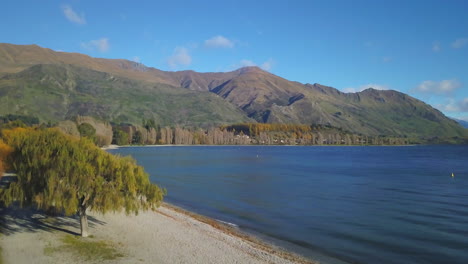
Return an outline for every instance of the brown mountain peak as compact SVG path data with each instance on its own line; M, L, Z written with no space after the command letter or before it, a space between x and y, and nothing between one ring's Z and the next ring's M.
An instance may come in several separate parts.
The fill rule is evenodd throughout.
M127 101L127 87L143 87L142 94L155 93L139 99L149 99L151 105L158 100L160 108L151 108L150 114L156 116L158 112L169 113L180 110L171 107L181 105L184 113L190 113L192 108L207 111L206 103L224 99L232 116L239 116L239 111L243 111L246 119L250 117L260 122L310 124L327 124L358 133L373 135L439 136L443 135L460 136L466 134L465 130L428 105L408 95L398 92L369 89L356 93L343 93L332 87L319 84L304 84L290 81L255 66L245 67L229 72L207 72L181 71L175 72L163 71L127 60L95 58L79 53L58 52L35 45L0 44L0 78L0 95L0 105L9 105L14 99L17 106L24 106L16 112L12 112L11 107L3 108L3 114L36 111L29 108L39 104L29 105L21 100L32 94L26 90L34 88L45 92L43 82L49 80L43 76L54 76L53 82L49 82L47 86L55 87L59 90L70 85L70 81L87 80L80 84L82 89L109 93L106 85ZM192 100L193 105L166 102L159 99L163 93L172 93L166 97L177 102L186 98L203 98L198 103ZM224 109L218 105L208 111L218 113ZM122 81L113 83L105 77L109 75ZM27 69L42 71L25 74L18 74ZM68 76L62 73L65 68L76 74ZM69 113L82 108L74 107L63 110ZM47 65L51 69L31 68L38 65ZM88 102L71 102L86 106L86 112ZM50 93L45 93L43 98L51 99ZM25 93L19 97L16 92L21 90ZM12 82L10 78L16 78L18 82ZM100 105L93 110L101 111ZM207 92L216 93L220 98L213 95ZM185 95L181 97L174 95L179 93ZM222 119L226 122L234 119ZM11 83L18 83L14 88ZM189 94L185 89L192 90ZM117 99L116 104L121 104ZM61 101L57 105L63 105Z

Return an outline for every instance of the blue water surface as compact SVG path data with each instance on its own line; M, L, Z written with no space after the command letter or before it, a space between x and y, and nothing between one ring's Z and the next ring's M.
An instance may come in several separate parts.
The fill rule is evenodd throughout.
M327 263L468 263L468 146L348 147L328 147L248 146L169 146L165 147L127 147L109 151L117 154L133 156L149 173L153 182L167 189L166 201L210 217L237 225L242 230L253 233L269 241L306 256Z

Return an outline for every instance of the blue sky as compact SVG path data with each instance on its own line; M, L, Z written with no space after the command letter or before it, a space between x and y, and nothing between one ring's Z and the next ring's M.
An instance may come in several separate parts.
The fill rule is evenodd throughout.
M170 71L190 69L203 72L228 71L244 66L255 65L287 79L304 83L318 83L334 87L347 92L358 91L371 86L378 89L392 89L407 93L430 104L450 116L468 120L468 1L447 0L443 1L394 0L354 1L349 0L333 1L262 1L176 1L85 1L73 0L65 1L7 0L2 3L2 15L0 19L0 42L19 44L36 44L59 51L84 53L94 57L121 58L138 61L148 66Z

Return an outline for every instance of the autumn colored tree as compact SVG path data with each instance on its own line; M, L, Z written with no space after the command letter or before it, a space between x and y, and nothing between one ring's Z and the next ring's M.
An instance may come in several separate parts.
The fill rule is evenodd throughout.
M40 209L48 210L53 207L67 215L79 214L80 218L81 234L85 238L88 234L87 209L103 213L125 209L126 213L136 213L140 210L155 209L162 201L165 191L150 182L148 174L131 158L114 156L101 150L88 139L84 138L78 139L63 134L57 130L50 129L17 128L12 130L3 130L4 141L12 148L11 154L7 156L7 162L16 174L19 181L13 183L6 189L0 190L0 198L7 206L17 200L21 206L34 206Z
M0 179L1 177L7 168L6 158L9 156L12 151L12 148L6 144L1 140L0 141Z

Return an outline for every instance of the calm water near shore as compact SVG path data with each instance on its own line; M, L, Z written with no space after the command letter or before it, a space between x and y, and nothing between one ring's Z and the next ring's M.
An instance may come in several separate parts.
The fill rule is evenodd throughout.
M233 224L244 230L309 257L332 263L468 263L468 146L348 147L225 146L191 146L187 147L128 147L108 151L114 153L133 156L151 176L152 181L169 190L165 201L198 213Z

